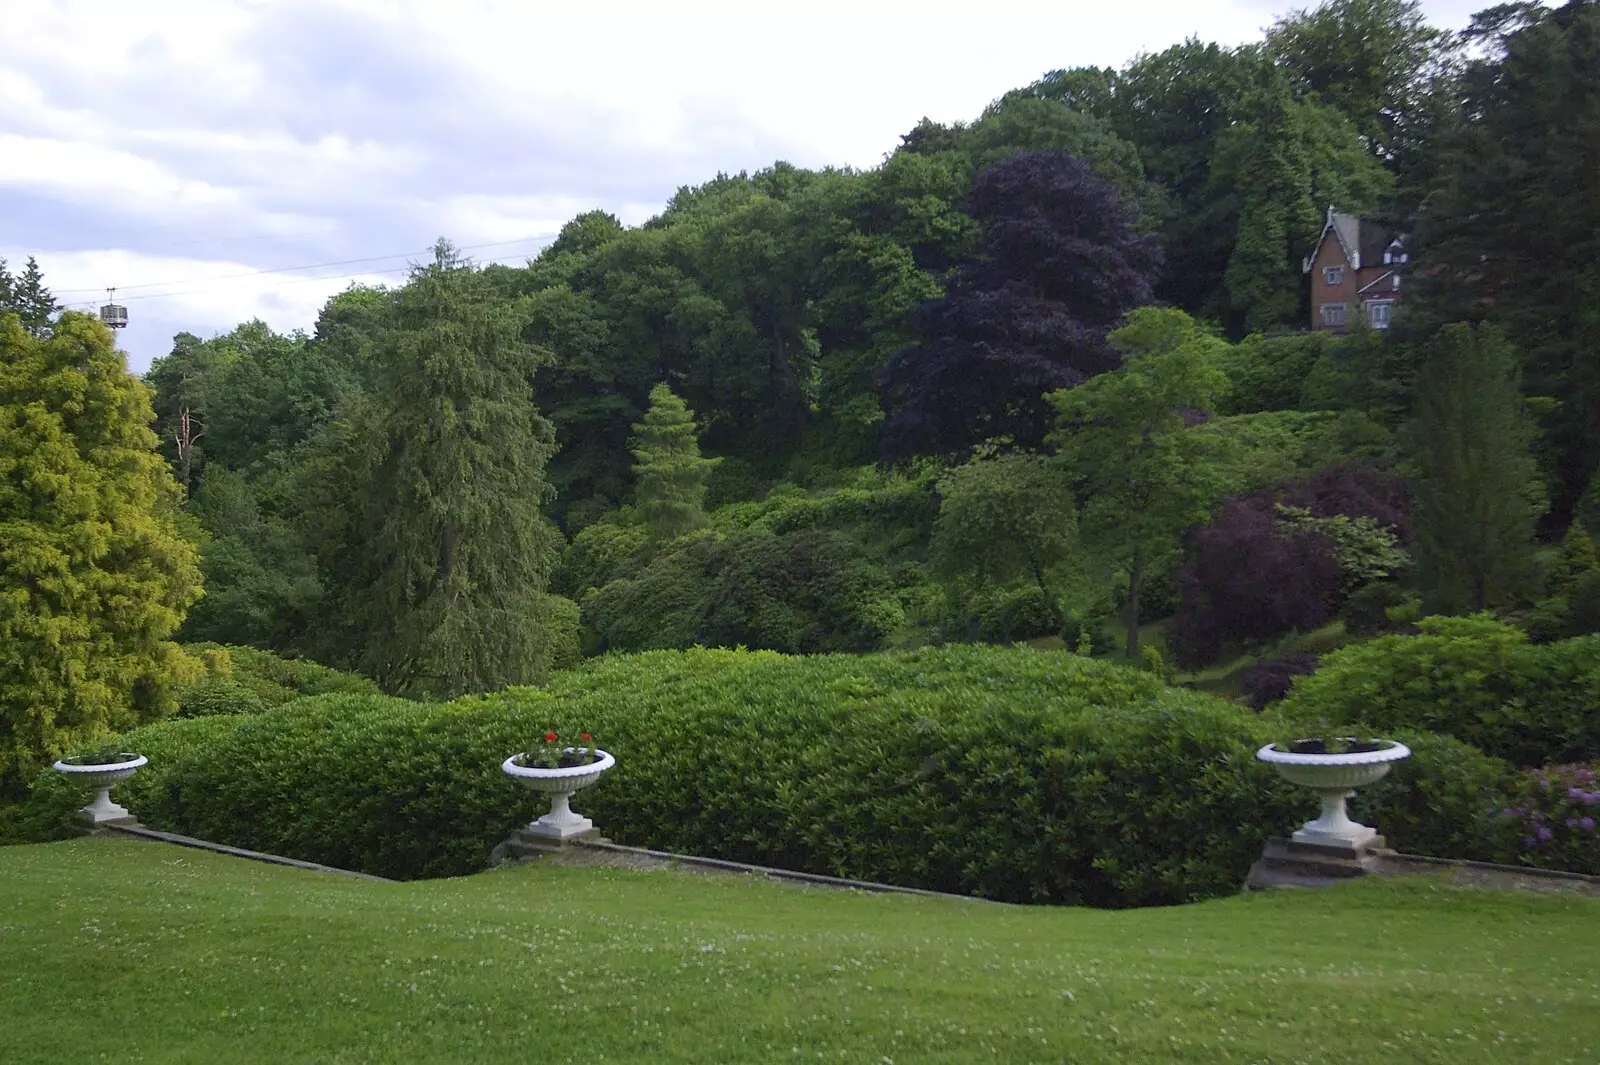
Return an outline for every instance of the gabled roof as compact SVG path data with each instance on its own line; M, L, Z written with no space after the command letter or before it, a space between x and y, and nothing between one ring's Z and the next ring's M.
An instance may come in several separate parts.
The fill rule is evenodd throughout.
M1374 266L1382 263L1384 251L1400 242L1387 231L1373 223L1363 221L1358 215L1337 212L1330 204L1323 232L1308 257L1303 260L1303 273L1310 273L1323 244L1332 233L1338 241L1347 261L1352 269L1359 270L1364 266Z

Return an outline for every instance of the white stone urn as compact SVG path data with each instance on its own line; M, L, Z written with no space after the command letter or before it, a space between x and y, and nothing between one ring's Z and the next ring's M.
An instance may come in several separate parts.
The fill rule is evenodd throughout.
M80 810L80 816L91 825L132 820L132 816L127 809L113 802L109 795L110 789L134 775L138 768L147 764L147 757L130 753L120 753L114 762L86 763L74 757L53 762L53 769L97 791L95 799Z
M1346 742L1358 746L1372 746L1377 749L1328 754L1320 753L1297 753L1291 748L1316 742L1303 740L1290 745L1291 750L1281 750L1277 744L1262 746L1257 753L1258 759L1271 764L1280 775L1291 782L1309 787L1317 792L1322 802L1321 814L1292 834L1292 842L1359 850L1377 838L1376 830L1353 821L1348 816L1346 802L1356 788L1375 782L1387 774L1393 763L1408 757L1412 751L1403 744L1392 740L1360 741L1346 738Z
M557 840L570 839L593 830L593 821L570 809L570 798L573 793L596 782L603 773L615 765L615 757L596 747L593 752L599 760L586 764L561 768L546 768L518 764L527 752L511 756L502 763L502 771L530 789L551 795L551 810L525 827L525 833ZM564 753L576 754L579 749L568 747Z

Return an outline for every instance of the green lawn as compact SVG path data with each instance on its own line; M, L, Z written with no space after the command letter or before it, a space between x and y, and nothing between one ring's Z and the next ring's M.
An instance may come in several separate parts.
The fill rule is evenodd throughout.
M1425 880L1356 884L1322 892L1258 894L1185 907L1118 912L1011 907L900 896L844 893L729 877L536 866L443 881L380 885L140 841L87 840L0 849L0 1063L45 1062L685 1062L1267 1062L1594 1063L1600 1043L1600 901L1448 889Z

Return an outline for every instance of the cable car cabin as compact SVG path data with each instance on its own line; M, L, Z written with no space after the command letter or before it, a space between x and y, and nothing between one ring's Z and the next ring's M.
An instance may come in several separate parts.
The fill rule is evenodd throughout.
M100 308L100 318L103 323L114 329L118 329L126 327L128 323L128 315L126 307L112 303L108 303Z

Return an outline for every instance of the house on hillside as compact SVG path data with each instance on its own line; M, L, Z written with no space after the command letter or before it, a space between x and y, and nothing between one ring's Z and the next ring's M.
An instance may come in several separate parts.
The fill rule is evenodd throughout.
M1400 294L1401 269L1408 261L1403 238L1355 215L1339 213L1330 205L1324 229L1311 255L1303 261L1303 272L1311 277L1310 320L1312 330L1344 331L1352 327L1359 313L1372 328L1386 329Z

